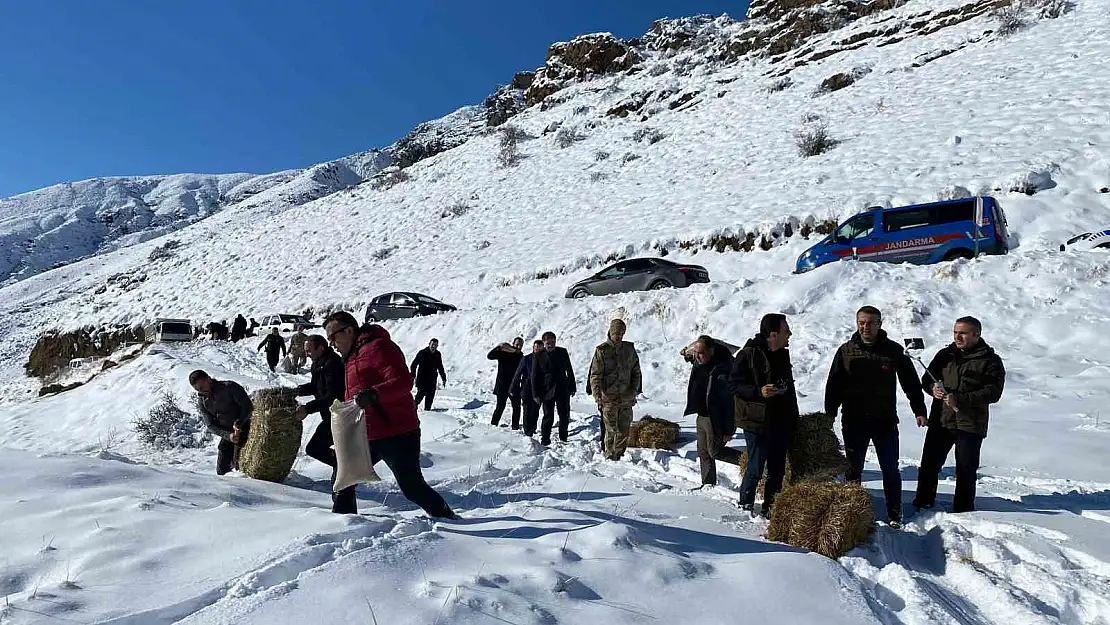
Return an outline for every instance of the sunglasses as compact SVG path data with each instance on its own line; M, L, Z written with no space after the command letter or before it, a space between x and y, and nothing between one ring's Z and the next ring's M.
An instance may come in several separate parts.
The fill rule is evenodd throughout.
M327 339L329 343L334 344L334 340L337 335L347 330L352 329L349 327L344 327L332 333L327 334Z

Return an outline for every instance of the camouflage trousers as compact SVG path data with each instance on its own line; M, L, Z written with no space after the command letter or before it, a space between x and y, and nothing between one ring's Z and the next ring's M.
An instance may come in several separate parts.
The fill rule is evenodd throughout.
M631 406L615 406L610 405L602 407L602 416L604 427L603 451L606 458L614 460L619 459L624 453L628 445L633 413Z

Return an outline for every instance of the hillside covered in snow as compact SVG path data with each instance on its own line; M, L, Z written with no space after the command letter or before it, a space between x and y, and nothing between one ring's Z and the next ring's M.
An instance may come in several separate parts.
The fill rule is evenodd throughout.
M27 624L49 616L104 623L272 623L304 620L433 623L717 623L725 614L778 623L1110 624L1110 468L1105 464L1110 396L1110 254L1057 250L1072 235L1110 226L1110 35L1107 0L1012 5L1006 0L936 0L833 2L756 2L745 21L707 15L659 22L633 42L596 34L553 45L543 68L519 74L484 102L422 125L389 149L334 162L318 197L285 191L313 170L246 179L212 177L190 194L259 190L216 211L195 200L188 225L160 238L150 214L132 210L151 237L124 234L73 256L98 253L54 270L47 259L0 290L0 459L8 532L0 541L0 588L13 599L0 617ZM699 490L692 418L681 417L689 371L677 351L700 333L742 344L765 312L785 312L792 326L791 353L802 411L820 410L831 355L853 330L853 312L863 304L878 306L892 338L923 336L930 354L949 343L954 318L974 314L1007 367L1007 383L983 448L978 513L922 513L899 532L880 526L866 545L835 561L764 540L765 523L736 510L736 470L723 468L720 487ZM130 424L169 391L185 402L188 371L200 367L254 389L305 382L306 377L269 373L252 344L208 342L156 347L104 371L98 362L42 380L24 375L28 353L44 331L129 326L157 317L186 317L198 323L279 312L362 311L380 292L412 290L458 306L457 312L384 324L410 358L433 336L441 342L448 379L436 412L422 413L424 473L465 518L460 524L431 522L401 499L390 477L361 491L360 517L329 516L325 468L302 457L285 487L211 475L214 447L155 452L138 443ZM681 421L684 435L676 451L636 450L617 464L600 459L592 399L575 395L571 442L551 448L488 424L494 368L485 353L500 342L554 330L572 357L581 387L591 354L614 315L626 319L645 374L637 412ZM1017 243L1009 254L923 266L841 262L796 276L794 260L832 224L864 209L984 194L1000 200ZM654 254L707 267L711 284L570 301L563 292L613 259ZM903 489L914 490L923 435L900 403ZM231 548L213 546L207 530L225 523L255 528ZM122 598L112 590L150 579L150 570L168 576ZM37 398L42 383L85 382L63 393ZM877 495L882 481L872 454L863 481ZM17 211L35 232L48 232L29 208ZM154 187L185 188L191 179L169 177ZM953 491L946 467L942 499Z

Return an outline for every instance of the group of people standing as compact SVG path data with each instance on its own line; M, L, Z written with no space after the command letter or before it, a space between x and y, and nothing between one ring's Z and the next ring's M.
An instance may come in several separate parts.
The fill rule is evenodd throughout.
M874 444L882 473L889 522L902 523L897 404L897 385L908 399L918 427L927 427L914 507L934 507L939 473L953 446L956 450L956 490L953 512L974 511L975 483L982 441L986 436L990 405L1000 400L1006 374L1001 360L982 338L980 321L964 316L954 323L953 343L936 354L920 379L908 354L883 331L880 310L867 305L856 312L856 333L833 355L823 403L827 415L842 414L842 434L848 463L847 480L861 482L867 448ZM420 432L417 405L431 410L438 379L447 380L436 338L406 368L403 353L380 324L359 325L348 312L330 314L323 325L328 337L306 336L302 346L312 362L310 382L298 387L298 394L315 398L296 412L298 419L317 412L323 420L306 447L306 454L335 469L328 407L336 398L354 402L364 410L373 462L386 461L405 496L436 518L458 518L443 499L424 481L419 464ZM748 457L739 492L739 505L754 514L757 485L766 471L763 506L757 513L768 517L785 475L787 453L801 417L789 351L791 329L785 314L771 313L762 317L758 332L740 349L704 334L679 353L692 363L684 415L696 415L696 439L703 486L717 484L717 461L739 466L742 452L727 445L741 428ZM569 440L569 401L577 389L571 358L552 332L545 332L525 355L523 337L494 347L486 356L497 364L491 425L500 425L507 405L512 408L509 426L533 437L539 431L542 445L550 445L557 415L559 441ZM633 408L642 389L642 372L634 344L623 340L628 329L624 320L611 320L605 340L594 349L585 392L593 396L601 415L603 456L619 461L627 447ZM189 380L199 397L198 410L211 431L221 437L216 472L227 473L248 433L252 405L239 384L212 380L204 371L194 371ZM354 486L333 494L333 512L356 512ZM926 409L924 393L933 396L932 409Z

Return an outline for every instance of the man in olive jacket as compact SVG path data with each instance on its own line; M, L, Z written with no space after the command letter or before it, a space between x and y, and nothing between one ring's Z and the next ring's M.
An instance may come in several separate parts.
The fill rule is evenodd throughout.
M757 487L766 465L767 479L764 489L764 502L761 514L769 519L775 497L781 489L785 474L786 454L797 426L799 412L789 353L787 349L791 332L785 315L770 312L761 319L759 334L747 342L734 359L729 379L729 387L737 401L736 425L743 429L748 459L746 471L741 484L739 503L742 508L753 512Z
M204 370L196 370L189 375L189 383L197 393L196 407L202 420L209 431L219 437L216 473L223 476L233 468L238 468L238 456L249 435L250 418L253 411L253 403L243 387L232 381L221 381L213 379Z
M632 419L632 412L641 383L641 371L637 352L633 344L623 340L627 329L624 320L614 318L610 323L606 341L596 347L590 368L589 386L602 410L602 418L605 428L603 451L606 458L613 461L621 459L627 447Z
M956 447L956 485L952 511L956 513L974 511L976 481L982 443L987 433L989 417L989 405L1000 401L1003 391L1006 374L1002 360L981 337L982 326L980 321L972 317L962 317L956 321L953 332L954 342L935 356L922 379L923 389L934 398L923 448L916 495L913 505L917 508L931 508L935 503L939 473L952 447Z
M883 330L881 312L872 306L864 306L856 312L857 333L839 348L834 357L825 390L825 412L832 417L843 407L842 432L848 464L847 481L860 483L868 446L873 442L883 476L884 494L890 524L900 524L902 519L902 481L898 464L899 452L898 419L896 404L896 390L899 382L918 421L925 419L926 407L915 368L901 346L889 339Z

